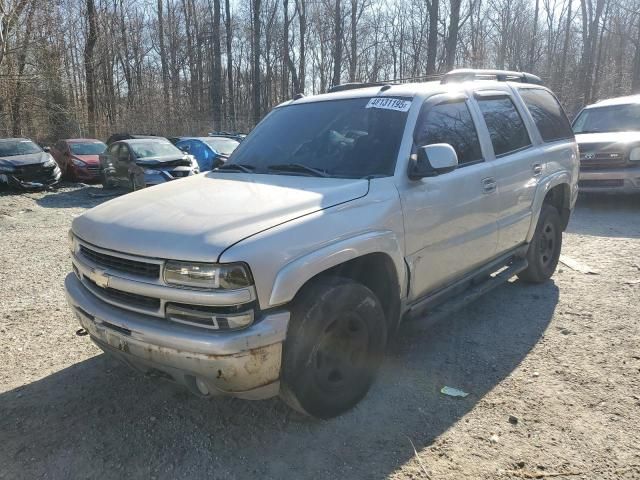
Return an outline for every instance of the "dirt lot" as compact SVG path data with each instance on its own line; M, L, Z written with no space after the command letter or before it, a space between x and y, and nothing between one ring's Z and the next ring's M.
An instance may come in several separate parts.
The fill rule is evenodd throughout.
M545 478L620 479L640 478L640 328L640 198L582 198L565 239L564 254L598 271L588 275L561 265L554 279L543 286L526 286L514 280L428 331L416 324L406 325L392 344L379 381L359 408L333 421L315 422L299 418L278 401L247 402L231 399L202 400L169 383L140 376L105 356L85 338L74 335L78 326L64 300L62 281L70 267L66 236L72 219L101 200L99 187L70 187L51 192L0 196L0 478L199 478L220 479L420 478L443 479ZM438 392L446 384L471 393L465 400L447 397Z

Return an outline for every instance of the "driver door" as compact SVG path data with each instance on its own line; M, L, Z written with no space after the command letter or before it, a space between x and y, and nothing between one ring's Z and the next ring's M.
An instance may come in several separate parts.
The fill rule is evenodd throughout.
M439 143L449 143L457 152L459 164L456 170L436 176L414 181L408 181L401 194L405 223L405 241L408 263L412 274L410 295L412 300L423 296L458 279L495 256L497 247L497 203L495 169L491 162L485 161L486 139L478 133L479 117L464 93L456 97L440 95L431 98L426 101L417 120L414 141L416 147Z

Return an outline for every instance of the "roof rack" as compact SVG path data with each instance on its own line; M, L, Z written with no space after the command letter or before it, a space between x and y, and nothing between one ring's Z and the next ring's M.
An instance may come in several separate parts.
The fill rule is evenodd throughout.
M441 83L444 84L454 82L460 82L476 80L495 80L504 82L509 81L542 85L543 83L540 77L526 72L521 72L502 70L468 69L458 69L446 73L442 78Z
M389 85L389 82L350 82L352 83L347 83L335 85L330 87L327 91L327 93L331 93L349 90L364 88L368 87L383 86Z

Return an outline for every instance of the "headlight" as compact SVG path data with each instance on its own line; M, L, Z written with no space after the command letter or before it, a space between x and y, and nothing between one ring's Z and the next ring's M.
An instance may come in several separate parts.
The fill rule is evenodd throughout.
M57 166L57 164L53 158L49 156L49 159L42 165L47 168Z
M166 283L171 284L197 288L211 289L232 290L247 287L254 283L247 265L241 263L225 264L217 264L199 263L175 261L169 261L165 264L164 273L164 279Z
M636 147L631 150L629 159L632 161L640 161L640 147Z
M86 167L87 164L83 161L79 159L73 158L72 159L72 163L77 166L80 167Z

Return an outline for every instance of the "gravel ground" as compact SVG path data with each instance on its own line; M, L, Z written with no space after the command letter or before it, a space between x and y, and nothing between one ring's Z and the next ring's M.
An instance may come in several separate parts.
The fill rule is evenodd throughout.
M305 479L371 478L490 479L527 478L640 479L640 340L638 310L640 291L640 198L581 198L565 239L564 254L598 272L586 275L561 264L552 281L540 286L528 286L512 281L428 330L417 323L406 325L392 344L380 378L368 396L354 411L331 421L317 422L299 418L277 400L250 402L224 398L204 401L169 383L140 376L107 357L85 337L76 337L77 324L65 302L62 281L70 268L66 235L73 218L103 200L100 187L65 187L55 192L0 195L0 478L207 478L211 479L280 478ZM449 398L438 392L445 384L471 393L464 399Z

